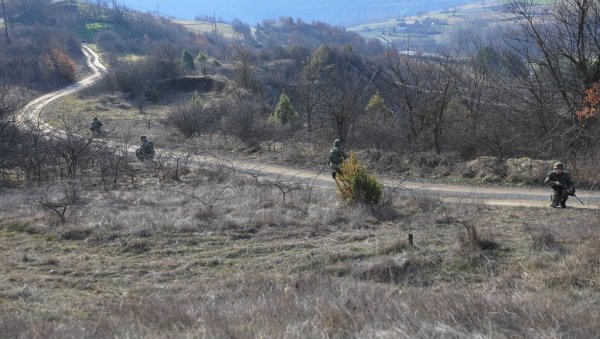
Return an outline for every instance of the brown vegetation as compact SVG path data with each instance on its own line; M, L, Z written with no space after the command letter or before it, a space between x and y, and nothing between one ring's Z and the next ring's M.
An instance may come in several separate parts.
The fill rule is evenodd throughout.
M238 22L235 29L251 42L231 41L217 35L193 36L169 21L87 1L84 17L98 21L109 17L113 26L96 37L113 69L104 80L77 99L64 99L82 106L55 106L48 119L63 131L60 138L48 138L40 121L29 122L27 131L17 129L15 114L21 104L14 79L33 79L44 68L73 79L72 49L79 43L58 27L38 31L22 29L11 47L3 47L2 68L16 71L0 75L0 160L3 189L0 194L0 333L8 337L369 337L592 337L599 333L600 241L596 211L488 208L475 204L445 204L441 199L386 187L381 205L347 205L336 200L333 188L320 187L313 181L240 170L225 162L223 154L241 150L260 160L322 166L326 145L339 136L379 171L443 178L452 174L485 183L505 180L521 184L539 183L554 158L565 158L577 181L597 185L596 120L588 114L583 125L576 114L585 93L598 80L597 53L597 34L584 30L560 30L576 23L585 29L600 19L597 3L558 1L549 8L548 26L536 19L538 7L516 0L511 8L521 29L512 33L512 44L488 46L475 36L432 57L409 55L372 46L367 53L362 38L321 23L309 24L284 18L277 23L267 22L254 34ZM125 146L86 137L91 114L99 114L108 126L115 126L108 137L129 144L147 131L159 136L160 148L177 144L188 153L214 153L224 162L201 168L179 153L157 152L154 163L133 162ZM225 84L221 91L184 95L162 90L161 85L200 72L182 67L181 52L184 48L220 59L202 71L208 78ZM265 124L268 116L284 90L300 117L301 124L292 128ZM28 20L41 20L36 5L50 6L48 0L18 2L22 11L36 9ZM289 46L276 46L283 36L297 37ZM311 39L303 39L302 31L330 44L320 46ZM122 57L128 52L143 55L136 61ZM407 241L408 234L414 234L414 245ZM579 46L577 53L564 46Z
M259 336L328 337L397 336L426 337L442 335L472 336L477 335L520 336L535 333L534 337L565 336L585 337L596 334L599 315L595 302L600 282L595 212L570 210L553 213L540 209L485 208L476 205L444 204L400 191L393 198L397 216L387 221L378 219L368 208L349 207L331 200L333 189L315 188L308 203L308 185L290 193L284 203L277 186L236 175L234 170L200 170L181 177L181 182L158 180L150 169L137 169L145 173L131 186L102 193L95 188L88 191L88 202L62 224L51 224L43 208L26 203L38 194L10 190L1 196L0 249L5 264L0 280L1 292L0 330L8 336L63 337L128 335L150 337L178 336ZM407 233L415 233L415 246L408 245ZM527 229L522 228L522 220L528 220Z

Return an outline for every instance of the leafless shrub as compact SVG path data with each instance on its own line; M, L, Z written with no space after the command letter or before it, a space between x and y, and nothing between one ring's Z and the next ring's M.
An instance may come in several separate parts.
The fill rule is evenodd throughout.
M215 99L204 102L198 94L194 94L189 100L176 104L171 110L166 119L166 124L173 126L179 130L183 134L188 137L210 133L218 130L221 119L226 112L222 106L223 101L219 99Z
M115 148L103 148L97 151L95 161L97 168L100 181L105 191L112 189L116 189L120 180L124 177L126 172L129 167L129 159Z
M410 190L410 195L403 198L404 206L410 208L415 208L423 212L429 212L433 211L438 208L443 204L440 198L425 194L421 194Z
M467 224L466 222L459 222L466 230L467 234L461 233L459 236L459 241L462 249L468 251L473 249L482 250L493 250L498 248L499 244L493 241L488 239L484 239L480 238L475 227L475 226Z
M286 202L286 198L289 193L302 190L303 186L301 182L297 179L293 177L289 178L279 176L272 180L267 180L268 184L276 188L281 192L284 205Z
M233 189L228 185L223 185L219 186L215 185L211 185L210 187L202 187L202 193L196 193L196 188L190 191L177 191L201 203L205 209L202 213L195 215L198 217L205 218L209 218L214 216L214 209L228 199L227 193Z
M413 278L418 274L420 264L413 259L405 255L400 255L396 257L383 259L371 264L357 275L362 279L377 281L377 282L398 283L408 281Z
M537 234L535 234L531 227L527 223L523 223L525 228L531 236L533 241L532 246L534 250L541 251L554 251L563 252L564 248L555 238L553 234L548 229L544 228Z
M88 195L82 182L77 180L67 180L60 183L59 187L54 189L48 188L39 198L39 203L42 207L55 213L60 218L60 222L63 223L67 220L67 214L68 210L85 204Z
M533 244L533 248L537 250L548 250L561 249L562 247L555 239L551 232L545 229L541 234L534 239Z
M267 135L268 131L265 116L268 111L264 98L258 97L249 93L243 89L233 86L231 86L227 95L227 100L223 103L223 107L227 108L227 112L222 121L222 131L226 134L232 135L238 138L248 146L258 149L258 148Z
M86 170L91 163L93 158L92 146L95 144L93 138L87 138L78 134L76 130L78 126L86 125L80 120L68 120L62 116L60 125L61 131L50 139L50 147L60 172L61 179L68 178L73 179Z
M191 170L190 164L191 158L191 154L169 153L160 150L155 156L153 162L148 162L148 166L155 171L159 178L163 180L170 180L181 181L181 176L189 174Z

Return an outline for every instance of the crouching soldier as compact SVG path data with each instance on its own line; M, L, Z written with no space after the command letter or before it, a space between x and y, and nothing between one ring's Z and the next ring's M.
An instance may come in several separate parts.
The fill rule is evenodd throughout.
M333 179L336 179L337 174L341 174L341 169L340 167L342 163L347 157L341 146L343 145L340 139L335 139L333 148L329 151L329 163L332 173Z
M553 188L553 193L551 197L552 202L550 206L554 208L558 207L559 203L561 208L566 208L566 202L569 196L575 195L575 188L572 180L569 173L564 170L564 164L561 162L557 162L554 166L553 170L550 172L545 180L545 184L549 185Z
M97 117L94 117L90 129L92 132L94 136L98 136L102 134L102 129L103 123L99 121Z
M142 136L140 137L141 141L141 145L136 151L136 156L139 160L143 161L148 160L153 160L154 154L155 156L154 144L152 141L148 140L146 136Z

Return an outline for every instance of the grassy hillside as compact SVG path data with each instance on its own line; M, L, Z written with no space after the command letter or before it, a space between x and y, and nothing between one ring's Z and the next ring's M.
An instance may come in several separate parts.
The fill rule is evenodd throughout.
M71 338L84 336L175 337L399 337L472 336L591 337L599 332L600 314L598 307L600 244L596 230L597 215L593 211L495 208L474 204L446 204L434 197L419 196L406 191L388 192L389 205L376 209L346 206L336 201L333 189L311 189L303 183L284 200L276 185L237 176L231 167L190 172L178 182L169 180L154 169L134 164L130 183L116 190L89 192L82 203L68 210L67 221L62 224L53 212L44 210L37 202L47 189L1 192L0 201L0 254L4 259L0 271L0 332L7 337ZM408 233L415 235L414 246L407 242ZM60 195L60 185L48 189Z
M259 23L266 19L277 19L283 16L302 19L308 22L317 20L337 25L346 25L353 24L367 20L375 20L387 17L391 13L395 15L411 15L417 13L443 9L456 6L465 1L461 0L431 0L427 1L413 0L389 0L353 1L333 0L325 2L318 0L308 0L300 2L288 0L278 1L260 0L251 2L243 2L235 0L206 1L197 5L183 0L161 1L159 5L161 11L167 14L186 19L190 19L202 15L211 15L216 12L217 17L229 21L238 18L251 24ZM128 0L123 3L150 9L155 9L158 2L151 0Z
M506 14L502 9L502 1L491 0L467 4L450 9L394 18L350 27L349 30L356 32L370 38L380 38L389 41L402 41L408 39L419 39L428 38L433 39L437 44L446 42L457 32L468 29L473 29L481 31L502 24L506 19Z
M174 19L172 20L176 23L182 25L191 31L195 33L210 34L214 34L214 28L213 23L192 20ZM217 30L218 34L223 36L227 38L232 38L235 36L235 32L230 24L222 23L217 23Z

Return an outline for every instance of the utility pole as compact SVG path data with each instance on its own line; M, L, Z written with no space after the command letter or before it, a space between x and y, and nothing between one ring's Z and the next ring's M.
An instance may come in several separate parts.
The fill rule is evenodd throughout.
M214 31L215 38L217 38L217 34L218 34L217 30L216 13L215 11L213 14Z
M5 32L7 44L10 45L10 42L8 30L8 23L5 6L4 1L5 0L2 0L2 7L4 19Z
M156 11L157 20L160 20L159 7L159 3L157 0Z

